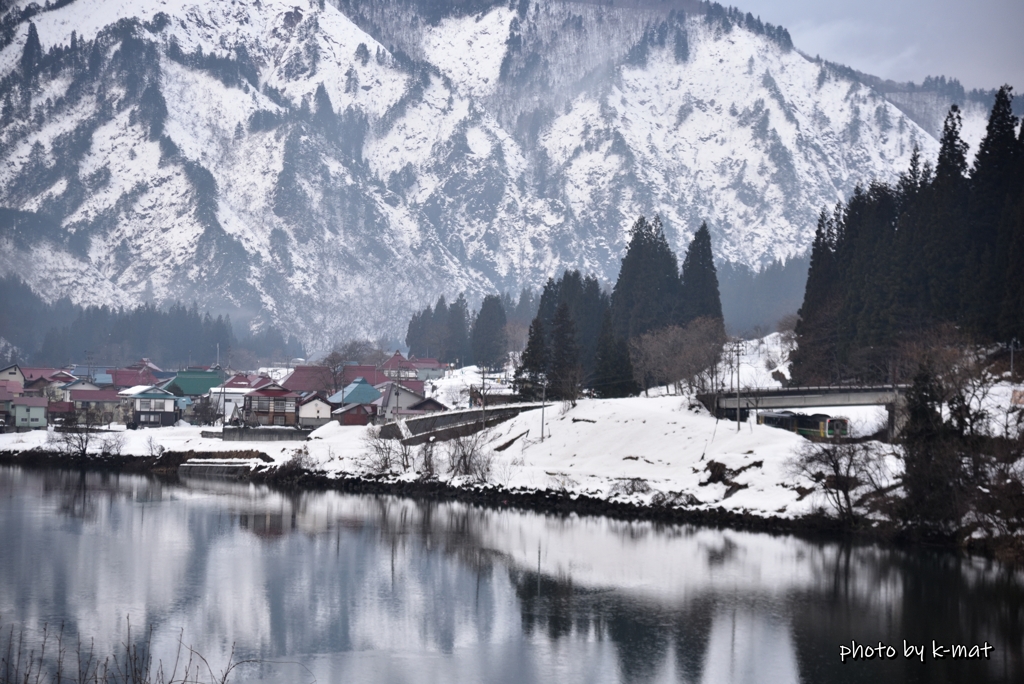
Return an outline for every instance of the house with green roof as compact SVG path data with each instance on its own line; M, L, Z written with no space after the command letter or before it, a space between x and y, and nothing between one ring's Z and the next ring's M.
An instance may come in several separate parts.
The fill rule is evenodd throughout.
M225 379L224 373L219 370L188 369L177 373L174 378L162 384L161 387L175 395L194 398L208 394L211 388L219 386Z

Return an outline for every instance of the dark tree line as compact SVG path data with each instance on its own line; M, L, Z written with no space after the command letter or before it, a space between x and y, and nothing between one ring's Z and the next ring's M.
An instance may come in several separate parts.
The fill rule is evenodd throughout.
M405 341L411 355L421 358L435 358L444 363L456 363L462 366L475 364L490 368L502 366L507 352L520 346L515 341L521 328L525 329L536 310L537 303L532 290L524 289L517 302L507 293L485 297L478 312L471 311L463 293L449 306L443 294L433 307L428 306L413 315L408 325Z
M18 353L10 358L0 358L0 363L15 362L59 367L72 362L83 363L88 355L95 363L117 365L133 362L143 357L150 358L158 365L170 368L186 365L191 360L195 364L209 365L216 361L218 343L222 366L231 360L236 367L255 367L260 359L277 361L306 356L303 346L294 335L287 338L272 326L258 333L236 338L229 316L200 312L196 303L189 307L179 302L164 310L149 304L130 309L116 309L108 307L79 307L65 298L49 305L16 276L0 279L0 336L18 348Z
M539 398L544 391L552 399L574 401L584 387L603 397L630 396L649 385L642 373L638 381L630 347L661 332L686 328L697 321L714 321L715 337L719 350L724 333L717 279L708 228L703 224L688 248L681 273L657 217L652 223L640 216L631 229L631 237L616 283L610 296L602 291L595 277L584 277L577 271L566 271L558 282L550 278L542 294L537 314L531 325L527 344L516 372L516 389L526 398Z
M814 241L804 298L796 331L799 347L793 358L793 378L799 384L821 384L854 381L908 380L917 369L898 363L901 348L943 325L953 325L979 342L1024 340L1024 130L1018 133L1010 86L998 90L985 134L971 167L967 161L967 146L960 137L961 114L954 104L945 120L939 156L934 167L915 152L909 169L892 185L875 182L857 189L846 203L821 212Z

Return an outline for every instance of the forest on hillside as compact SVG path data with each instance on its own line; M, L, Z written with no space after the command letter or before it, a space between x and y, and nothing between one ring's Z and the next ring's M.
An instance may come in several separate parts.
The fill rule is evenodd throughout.
M196 304L175 303L164 310L148 303L124 310L107 307L79 307L65 298L48 305L16 276L0 278L0 336L12 346L0 351L0 364L18 363L59 368L71 363L85 363L87 358L96 364L125 365L146 357L161 367L172 369L191 365L212 365L219 359L222 366L251 369L263 362L284 361L305 356L303 345L293 336L286 337L276 328L236 335L230 316L201 312Z
M945 120L939 156L934 166L915 152L909 169L893 184L874 182L857 189L847 202L820 211L797 329L798 348L792 358L793 382L806 385L860 382L908 382L918 370L919 355L914 350L952 332L967 343L992 345L1024 340L1024 132L1012 110L1012 89L1006 85L997 92L984 137L970 166L967 146L961 138L961 114L954 104Z

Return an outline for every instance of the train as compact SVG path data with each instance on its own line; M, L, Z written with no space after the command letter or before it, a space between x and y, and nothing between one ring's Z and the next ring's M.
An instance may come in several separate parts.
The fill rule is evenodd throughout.
M780 411L776 412L762 412L757 417L757 423L794 432L809 437L849 437L849 419L844 417L833 417L826 414L816 414L810 415L788 411Z

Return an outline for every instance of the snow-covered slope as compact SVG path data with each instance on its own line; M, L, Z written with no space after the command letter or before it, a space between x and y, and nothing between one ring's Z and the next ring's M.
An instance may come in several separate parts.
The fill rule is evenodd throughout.
M15 2L5 8L0 35L0 205L26 213L0 227L0 275L16 273L49 300L66 295L81 303L116 305L182 299L292 329L316 350L347 334L402 336L408 313L440 294L466 290L474 300L486 292L538 285L564 267L577 267L614 282L631 224L639 214L661 214L673 248L681 252L702 221L708 221L718 258L752 267L808 251L818 210L845 197L859 181L891 180L906 167L914 144L933 158L937 140L879 93L822 62L808 59L764 26L666 10L622 9L574 2L482 4L479 13L438 16L403 0L349 3L217 0L79 0L49 8ZM30 24L38 35L40 52L32 51Z

